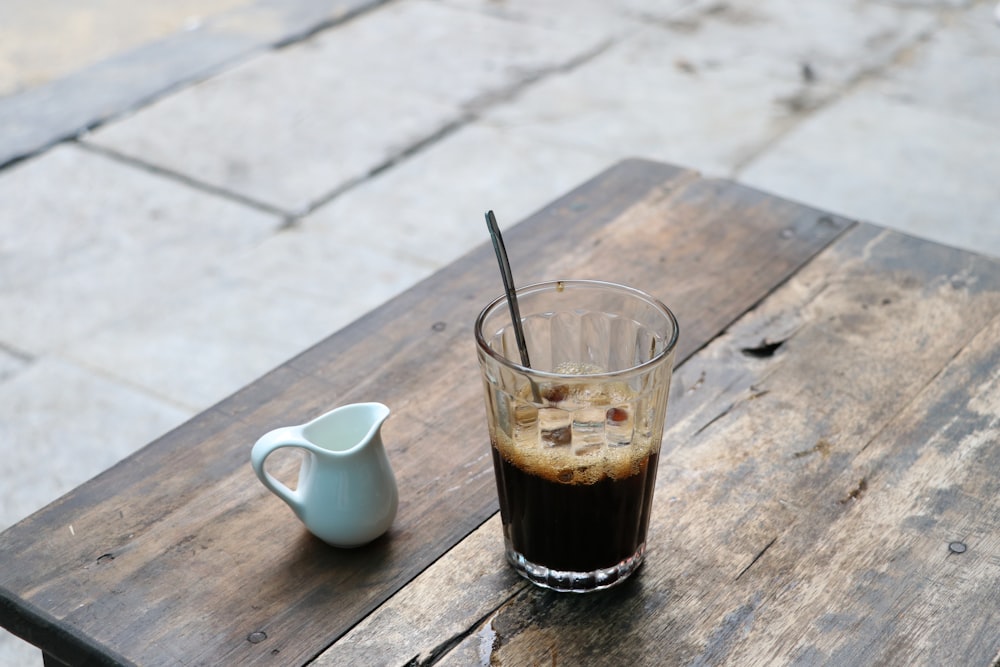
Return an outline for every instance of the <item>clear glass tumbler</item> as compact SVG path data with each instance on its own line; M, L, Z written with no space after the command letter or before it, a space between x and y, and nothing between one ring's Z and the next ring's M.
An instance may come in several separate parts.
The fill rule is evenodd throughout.
M533 583L560 591L582 592L606 588L624 580L642 563L678 332L677 320L666 306L639 290L606 282L567 280L530 285L516 291L530 367L523 366L506 298L500 297L488 305L476 319L475 334L486 399L487 416L507 557L513 568Z

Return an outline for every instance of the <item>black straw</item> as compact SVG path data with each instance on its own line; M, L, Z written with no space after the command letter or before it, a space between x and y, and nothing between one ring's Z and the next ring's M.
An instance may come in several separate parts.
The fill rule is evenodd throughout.
M520 316L516 293L512 274L508 258L499 228L492 209L485 214L486 220L498 261L518 347L522 364L525 368L530 368L530 363Z

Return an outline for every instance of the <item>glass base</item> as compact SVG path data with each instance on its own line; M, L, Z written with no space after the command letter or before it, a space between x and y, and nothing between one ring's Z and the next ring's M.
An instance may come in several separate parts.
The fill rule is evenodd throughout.
M520 575L536 585L560 592L584 593L606 589L621 583L642 565L647 545L643 542L633 555L610 567L586 572L560 571L532 563L507 544L506 549L506 556L509 563Z

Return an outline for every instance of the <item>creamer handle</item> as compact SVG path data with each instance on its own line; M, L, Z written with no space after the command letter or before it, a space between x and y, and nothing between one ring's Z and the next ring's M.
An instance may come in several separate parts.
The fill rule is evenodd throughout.
M281 448L290 447L304 449L312 453L316 446L302 438L300 429L293 427L282 427L269 432L260 438L254 445L251 452L251 466L263 485L288 504L295 513L301 517L304 510L304 504L300 489L292 490L265 470L265 461L273 452ZM304 461L301 465L308 465L309 461Z

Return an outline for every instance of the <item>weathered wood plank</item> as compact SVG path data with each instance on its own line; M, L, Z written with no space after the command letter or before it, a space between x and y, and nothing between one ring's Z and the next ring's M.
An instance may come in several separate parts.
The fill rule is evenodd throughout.
M732 320L757 302L746 298L747 293L769 292L797 268L792 258L798 256L804 243L818 250L817 241L830 238L845 227L844 222L811 209L766 197L758 192L725 182L700 180L646 198L627 213L594 244L577 248L569 259L585 277L603 277L645 285L655 294L662 294L678 314L682 328L681 360L701 347L709 333L724 330ZM436 656L437 649L468 631L468 623L491 612L493 600L507 598L521 583L508 578L505 587L483 596L478 604L470 607L471 599L463 593L466 583L457 583L441 595L442 585L448 581L465 582L464 563L468 556L449 555L446 561L457 560L456 569L418 581L401 601L395 600L321 657L318 664L396 664L419 655L418 662ZM422 623L410 615L420 613L420 606L436 596L439 601L434 607L438 619L430 633L411 631ZM499 535L481 536L479 530L474 540L496 545ZM483 471L492 482L492 469L483 446ZM502 563L500 551L482 557ZM635 260L626 264L617 260L626 254ZM392 625L397 622L406 623L405 630Z
M649 559L640 574L618 589L581 598L509 585L482 599L513 598L495 610L450 605L449 577L485 554L446 555L406 591L442 601L442 633L406 647L407 654L430 658L432 648L456 641L440 664L624 664L909 664L942 664L960 655L964 664L988 664L1000 651L998 490L1000 411L1000 349L1000 263L865 226L852 231L678 370L655 503ZM318 664L335 664L348 646L375 658L386 647L378 638L414 612L393 599L322 657ZM475 535L464 546L499 550L499 538ZM968 552L949 555L948 543L959 539ZM479 532L499 530L488 523Z
M492 515L497 510L470 327L477 311L499 291L491 249L486 245L271 373L0 536L0 622L16 631L24 626L22 599L47 621L36 643L90 656L106 650L142 664L299 663L316 655ZM683 323L682 355L700 348L846 229L850 223L728 183L701 180L688 171L628 160L510 231L507 238L519 283L554 277L598 277L641 285L675 306ZM248 464L249 448L259 435L278 425L303 422L334 406L358 400L382 400L395 411L382 430L400 487L401 508L390 534L371 545L352 551L333 550L307 535L288 510L257 483Z
M1000 446L1000 317L988 324L911 403L855 457L833 486L853 490L841 498L818 497L806 511L825 520L801 523L781 537L747 575L747 584L763 594L754 625L769 628L768 634L751 642L744 636L735 641L730 653L734 665L771 655L812 662L891 665L994 664L1000 652ZM833 586L824 583L832 571L840 573ZM799 590L796 595L763 592Z
M506 565L498 513L459 544L437 563L429 568L311 664L317 667L333 667L341 665L393 666L430 664L449 653L476 625L514 595L530 585Z

